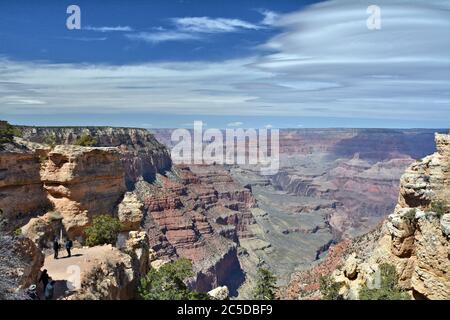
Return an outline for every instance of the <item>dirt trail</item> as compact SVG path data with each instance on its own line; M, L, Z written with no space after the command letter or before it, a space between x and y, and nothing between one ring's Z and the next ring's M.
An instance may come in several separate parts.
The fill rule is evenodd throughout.
M43 268L41 269L47 269L49 276L56 281L54 296L54 299L59 299L63 298L66 291L70 289L76 290L76 282L81 280L85 274L91 270L93 266L115 254L111 245L106 245L89 248L85 247L81 248L74 248L72 251L72 256L68 258L65 250L61 250L58 259L54 259L52 255L46 256ZM42 284L40 284L39 291L42 292ZM77 275L79 272L79 278Z

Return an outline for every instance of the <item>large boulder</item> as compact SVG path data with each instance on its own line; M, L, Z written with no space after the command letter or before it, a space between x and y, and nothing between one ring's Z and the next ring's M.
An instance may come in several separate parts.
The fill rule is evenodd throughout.
M221 286L209 291L208 294L212 299L217 300L225 300L229 298L229 291L227 287L228 286Z
M450 213L448 213L443 215L440 221L440 225L442 230L444 234L448 237L450 236Z
M143 212L144 208L144 204L139 200L135 193L127 192L118 207L118 217L122 225L122 231L139 230L140 228L144 213Z
M13 237L0 234L0 299L20 299L25 297L20 294L21 289L25 289L32 284L36 284L42 266L44 262L44 256L42 253L31 240L25 237Z
M125 192L124 170L120 159L120 155L117 148L98 148L67 145L59 145L47 154L48 160L43 163L41 171L41 178L50 201L63 218L62 222L65 228L67 235L71 238L83 236L84 230L89 224L93 216L99 214L113 214L116 206Z

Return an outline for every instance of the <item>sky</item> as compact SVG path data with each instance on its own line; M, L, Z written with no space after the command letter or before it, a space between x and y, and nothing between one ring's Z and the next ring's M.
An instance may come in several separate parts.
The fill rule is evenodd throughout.
M0 0L0 118L16 124L37 125L103 125L159 128L191 127L194 120L203 121L207 127L305 128L313 127L450 128L450 0L334 0L328 1L260 0L227 1L223 0L137 1L61 1L6 1ZM81 29L69 30L66 25L68 6L74 4L80 8ZM375 2L379 9L379 19L372 20L374 12L367 8Z

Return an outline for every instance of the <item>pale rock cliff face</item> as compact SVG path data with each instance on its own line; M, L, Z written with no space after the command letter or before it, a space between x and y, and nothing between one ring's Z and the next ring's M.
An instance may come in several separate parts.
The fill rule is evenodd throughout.
M157 173L162 173L170 168L172 164L168 150L154 138L154 136L144 129L132 128L92 127L69 127L65 128L43 127L21 127L24 139L34 142L40 143L44 143L48 137L53 137L56 144L74 144L78 138L85 134L94 137L97 141L96 147L115 147L119 148L120 158L124 168L127 187L131 189L136 181L141 177L148 181L152 181Z
M23 299L24 297L19 291L20 289L24 289L37 282L39 271L44 262L44 256L42 253L31 240L25 237L13 237L0 234L0 299Z
M3 212L3 228L12 231L23 225L22 231L42 247L46 247L51 239L61 231L70 237L81 237L94 216L100 214L117 214L124 227L123 231L138 230L143 217L142 204L130 193L125 194L126 187L134 187L134 179L153 179L156 173L172 165L167 150L154 139L146 130L119 128L35 128L23 127L22 131L24 139L16 137L14 143L6 145L0 154L0 194L0 208ZM99 144L106 147L84 147L72 145L58 145L51 147L45 144L50 136L54 142L73 143L83 134L92 134ZM25 195L27 201L23 201Z
M49 203L43 188L43 184L40 177L40 163L39 158L35 152L22 145L12 146L10 144L9 148L0 152L0 208L3 213L3 217L5 225L3 227L7 230L13 230L27 222L29 218L45 211L49 207ZM24 195L28 195L26 201L24 201Z
M62 215L62 222L69 237L78 237L83 235L83 230L90 223L92 215L101 214L111 214L122 198L125 191L124 173L119 154L116 148L95 148L64 145L59 145L47 154L48 159L41 168L41 179L48 194L48 198L53 205L54 209Z
M333 276L336 281L342 284L341 293L347 298L354 299L358 298L358 292L363 284L370 286L375 281L379 264L386 263L394 265L399 275L399 286L410 292L412 297L418 299L450 299L450 261L449 257L450 247L448 228L449 214L439 214L431 211L431 203L438 201L443 201L447 204L443 211L449 212L448 202L450 194L450 135L436 134L437 152L434 154L412 164L401 178L398 203L393 214L388 217L381 230L381 234L375 242L371 244L372 248L362 241L354 244L353 252L347 259L343 268L334 272Z
M208 292L208 295L214 300L225 300L229 298L229 291L227 287L225 286L220 286L222 287L218 287Z
M23 237L13 243L22 251L15 251L24 267L16 268L15 280L18 284L8 282L10 287L26 286L35 282L43 263L43 256L39 248L48 248L55 236L59 236L60 232L73 239L82 240L85 228L90 225L94 216L101 214L117 215L123 226L121 237L124 241L99 254L94 254L95 260L89 263L80 259L80 265L88 264L89 268L85 270L81 289L71 296L72 299L130 299L136 297L138 280L150 267L149 239L145 232L140 232L144 205L133 192L126 192L127 188L133 188L135 180L146 181L153 181L157 173L172 165L166 149L144 130L138 129L88 128L22 128L24 139L14 137L14 142L4 145L0 156L0 194L0 209L2 209L1 226L9 231L14 231L20 225ZM84 147L72 145L83 133L96 137L98 147ZM52 141L68 144L52 146L45 145L47 136L57 137ZM66 275L62 273L59 280L64 282ZM62 267L57 265L52 266L58 270ZM97 247L88 249L97 250Z
M149 255L148 238L145 232L131 231L124 247L118 248L107 245L96 250L102 249L101 254L97 255L97 260L89 266L82 273L81 288L68 298L72 300L125 300L137 298L137 289L140 277L148 272L150 265Z
M238 256L238 246L241 238L251 238L252 234L249 226L256 224L250 210L256 204L249 190L234 182L227 170L220 166L200 166L176 166L168 176L158 176L154 184L149 184L143 181L137 183L136 190L139 198L144 202L146 212L145 229L149 235L151 248L155 251L157 258L162 261L185 257L192 260L196 276L189 283L190 287L202 292L206 292L218 286L227 285L232 295L236 295L236 290L243 281L244 276Z
M118 207L118 218L122 225L122 231L126 231L139 230L144 216L144 204L138 199L137 195L131 192L127 192L124 196L122 201Z

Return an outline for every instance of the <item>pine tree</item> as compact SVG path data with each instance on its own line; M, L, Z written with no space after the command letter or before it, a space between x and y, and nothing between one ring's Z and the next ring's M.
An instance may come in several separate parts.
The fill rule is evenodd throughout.
M257 274L257 281L253 296L255 300L275 300L275 293L277 288L276 284L277 279L269 269L259 268Z

